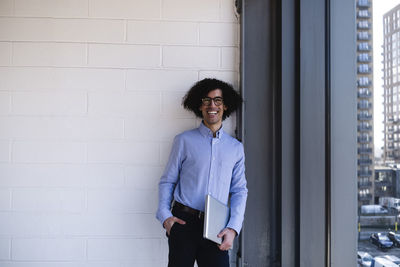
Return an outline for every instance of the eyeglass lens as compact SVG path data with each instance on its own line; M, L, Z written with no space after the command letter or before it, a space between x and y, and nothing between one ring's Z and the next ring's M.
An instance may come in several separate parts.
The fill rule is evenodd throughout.
M220 97L217 97L213 98L205 97L207 98L203 98L202 101L203 104L209 106L207 105L211 105L211 101L214 101L214 104L217 106L221 105L223 101L224 100Z

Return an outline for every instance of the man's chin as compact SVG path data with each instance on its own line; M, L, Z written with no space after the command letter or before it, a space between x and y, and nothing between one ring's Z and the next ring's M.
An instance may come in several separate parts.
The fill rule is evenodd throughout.
M204 118L204 122L208 125L209 125L209 126L218 124L222 123L222 121L217 119L215 121L214 119L210 120L205 120Z

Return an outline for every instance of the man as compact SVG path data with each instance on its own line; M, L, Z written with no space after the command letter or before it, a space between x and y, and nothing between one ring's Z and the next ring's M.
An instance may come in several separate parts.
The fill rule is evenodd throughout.
M222 121L238 108L242 101L241 97L237 93L230 85L222 81L214 79L205 79L198 82L188 91L183 100L183 106L194 113L203 120L198 128L184 132L176 136L174 140L170 157L159 183L159 205L156 216L166 230L169 247L169 267L186 267L193 266L195 259L199 267L229 267L228 251L232 246L234 239L240 232L244 215L247 196L244 161L244 149L241 143L223 131ZM230 216L227 226L217 235L223 239L221 246L203 237L203 226L205 199L207 193L225 204L230 203Z

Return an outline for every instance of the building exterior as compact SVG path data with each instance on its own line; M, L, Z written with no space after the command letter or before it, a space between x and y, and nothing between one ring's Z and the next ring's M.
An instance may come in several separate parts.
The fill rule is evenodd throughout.
M372 57L373 51L372 45L373 41L372 34L372 1L368 0L356 0L357 8L357 58L357 95L358 99L357 110L357 118L358 122L357 131L358 153L358 188L358 202L359 206L373 203L373 185L374 181L373 176L373 159L374 155L373 146L373 84Z
M384 73L383 77L384 81L384 159L385 163L399 163L400 161L400 110L399 104L400 104L399 84L400 80L400 63L399 59L400 53L400 5L398 5L385 14L383 18L384 32L383 57L383 66Z
M391 197L400 198L399 181L400 170L395 167L379 166L375 166L374 174L375 178L374 185L374 204L379 204L379 197Z

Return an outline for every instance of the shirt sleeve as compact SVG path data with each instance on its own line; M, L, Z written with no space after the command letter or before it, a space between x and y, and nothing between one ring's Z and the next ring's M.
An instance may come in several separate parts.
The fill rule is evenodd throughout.
M230 218L228 222L227 227L235 230L239 234L242 227L244 216L248 191L247 186L245 175L245 162L244 149L242 144L240 144L239 160L236 163L233 170L230 191Z
M172 216L171 209L171 205L173 198L173 194L177 183L179 179L179 176L182 164L182 152L183 148L182 141L179 135L174 138L174 139L169 159L159 183L159 200L158 209L156 213L156 218L163 224L166 219Z

